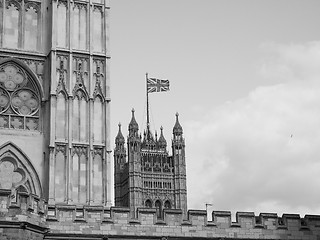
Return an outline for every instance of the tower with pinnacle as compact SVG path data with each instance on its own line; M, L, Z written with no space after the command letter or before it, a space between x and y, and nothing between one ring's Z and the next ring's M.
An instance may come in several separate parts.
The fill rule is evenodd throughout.
M115 196L115 205L121 207L129 207L133 217L138 208L155 208L160 219L163 215L163 209L181 209L184 215L187 211L186 167L185 158L185 144L183 136L183 130L179 122L178 114L176 114L176 122L173 129L172 148L172 155L169 155L167 148L167 142L163 134L163 127L160 128L160 136L152 133L149 126L144 130L143 134L139 133L139 127L135 119L134 110L132 110L132 116L128 127L127 150L125 146L125 140L122 133L120 123L118 133L115 140L116 146L114 152Z
M0 166L0 170L7 178L0 178L0 189L9 190L15 194L22 191L44 200L53 208L56 204L77 206L90 205L111 206L111 185L109 119L110 94L109 73L109 17L110 4L108 0L0 0ZM20 157L4 157L13 153ZM19 173L14 173L17 168Z

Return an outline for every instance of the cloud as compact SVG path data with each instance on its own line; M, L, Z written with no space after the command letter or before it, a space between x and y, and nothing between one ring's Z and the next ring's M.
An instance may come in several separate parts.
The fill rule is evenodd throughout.
M320 51L319 42L309 42L309 43L297 45L293 44L288 45L284 45L273 43L265 43L260 46L261 51L265 53L264 57L264 61L261 65L260 72L264 78L273 81L290 81L290 82L298 80L304 81L309 80L320 75L320 70L319 66L320 58Z
M264 44L262 49L267 57L261 68L262 78L275 81L273 85L260 87L253 90L247 97L226 103L205 113L203 118L187 122L184 127L186 136L187 152L188 185L189 207L194 208L204 208L206 202L212 203L215 210L247 211L264 212L277 212L281 214L285 212L305 214L305 213L320 214L320 195L318 190L320 185L320 42L314 42L301 45L294 45Z

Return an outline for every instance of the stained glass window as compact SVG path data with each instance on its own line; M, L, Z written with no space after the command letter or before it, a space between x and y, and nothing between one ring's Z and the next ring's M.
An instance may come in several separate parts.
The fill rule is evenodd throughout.
M14 64L9 63L4 65L0 66L0 128L18 129L27 130L40 130L39 123L40 101L40 95L34 83L29 76L23 69L19 67Z

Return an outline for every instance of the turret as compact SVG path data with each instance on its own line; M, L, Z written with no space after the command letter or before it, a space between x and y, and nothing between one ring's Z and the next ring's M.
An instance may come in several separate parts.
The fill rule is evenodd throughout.
M158 148L161 150L166 150L167 144L167 142L163 135L163 128L161 125L160 132L161 130L160 136L158 140Z
M182 128L179 122L179 115L180 114L176 113L176 122L173 129L173 134L174 140L182 140L183 129Z
M185 142L183 136L183 130L179 122L179 115L177 112L176 117L176 122L173 129L172 151L174 164L175 182L174 180L175 188L175 204L176 208L178 208L182 209L184 216L185 217L186 217L187 209L187 199L186 178L186 174L185 151Z
M138 124L135 119L134 112L134 108L132 111L132 117L128 127L129 131L128 142L127 140L128 148L128 165L129 187L129 205L132 217L135 217L136 212L137 208L141 206L142 199L141 192L142 185L141 174L141 137L138 133L139 128Z
M124 148L125 140L121 131L121 123L118 124L119 128L118 133L115 140L116 148L115 147L115 152L122 152L124 151L125 153L125 146Z
M132 109L132 116L131 120L129 124L128 131L129 129L129 138L138 138L138 133L139 127L137 122L136 121L134 113L135 111L136 110Z
M121 129L121 125L119 122L119 129L115 141L116 146L114 150L114 169L115 189L115 205L118 206L124 206L125 204L122 198L123 198L122 194L123 190L121 190L123 183L121 177L123 174L124 169L126 162L126 155L125 140L122 134Z

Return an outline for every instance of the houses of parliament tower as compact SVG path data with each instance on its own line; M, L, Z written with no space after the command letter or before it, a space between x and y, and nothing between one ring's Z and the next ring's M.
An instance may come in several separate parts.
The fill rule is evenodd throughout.
M185 156L185 141L183 137L183 131L178 118L178 112L176 115L176 121L173 128L172 149L172 156L169 156L167 149L167 142L163 134L163 129L161 126L159 138L151 132L149 125L147 125L142 137L132 109L132 117L128 127L127 148L126 152L125 141L121 130L121 126L119 123L119 130L115 140L116 146L114 152L115 192L115 205L130 208L133 217L138 208L155 208L157 212L157 217L161 218L164 209L178 209L182 210L182 214L186 217L187 209L186 165Z

